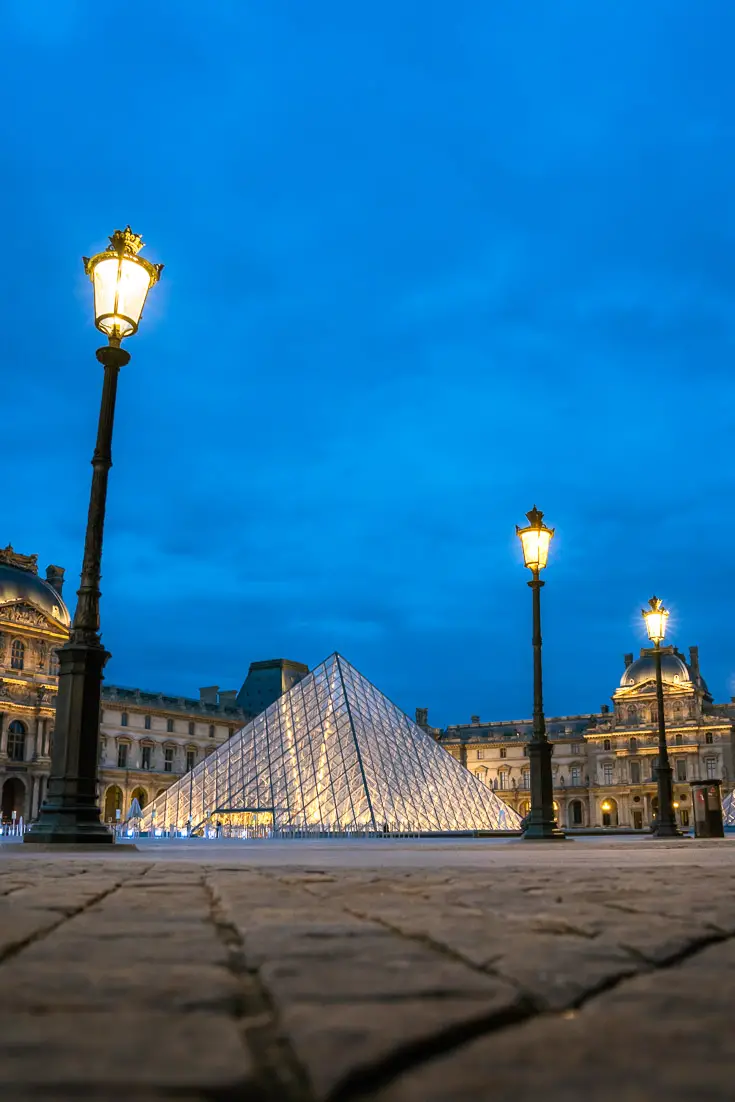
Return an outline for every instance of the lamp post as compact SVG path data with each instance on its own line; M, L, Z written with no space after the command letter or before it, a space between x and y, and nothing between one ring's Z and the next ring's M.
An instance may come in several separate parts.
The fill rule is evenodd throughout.
M553 782L551 760L553 749L546 734L543 707L540 590L545 583L540 579L540 572L547 564L549 545L555 531L543 525L543 513L535 507L526 514L529 524L524 528L516 527L516 532L521 541L525 566L532 571L532 579L528 583L532 590L533 602L534 703L532 738L528 746L531 794L531 808L524 831L524 839L562 840L566 837L556 824L553 802Z
M121 348L121 341L136 333L150 287L159 280L163 265L155 265L138 255L144 243L129 227L112 235L108 249L91 258L84 258L84 268L94 286L95 326L108 337L108 345L97 350L96 357L105 370L96 444L92 460L93 473L78 601L68 643L59 649L59 677L52 765L47 792L37 821L24 836L25 843L113 843L114 835L100 822L97 789L99 726L102 671L110 655L102 645L99 632L99 608L102 546L118 372L130 361L129 353Z
M672 771L668 755L666 736L661 658L661 644L665 636L669 612L665 609L661 600L654 596L649 601L649 609L641 611L649 638L654 644L658 722L658 758L656 771L657 777L658 815L655 832L657 837L682 837L677 827L674 807Z

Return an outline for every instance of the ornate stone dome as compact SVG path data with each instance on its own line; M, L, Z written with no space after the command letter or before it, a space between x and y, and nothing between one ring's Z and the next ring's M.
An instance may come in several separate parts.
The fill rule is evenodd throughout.
M630 687L641 684L650 680L655 680L656 672L655 658L653 653L644 653L640 658L632 663L624 672L620 682L620 687ZM663 681L672 684L685 684L691 681L688 669L683 659L678 655L662 649L661 660Z
M22 569L0 562L0 617L4 605L21 600L27 601L68 629L71 622L68 610L60 594L46 581L30 570Z

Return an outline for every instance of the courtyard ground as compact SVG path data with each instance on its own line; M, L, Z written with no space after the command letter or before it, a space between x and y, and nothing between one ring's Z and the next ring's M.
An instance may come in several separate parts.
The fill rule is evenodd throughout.
M347 1102L475 1102L479 1100L632 1102L731 1101L735 1095L735 840L663 842L648 838L588 838L549 844L507 839L250 842L153 841L111 854L50 853L10 841L0 844L0 1086L8 1100L139 1099Z

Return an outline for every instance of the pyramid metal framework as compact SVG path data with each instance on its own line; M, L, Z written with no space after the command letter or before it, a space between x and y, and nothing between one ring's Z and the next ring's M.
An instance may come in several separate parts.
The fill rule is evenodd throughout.
M520 819L514 811L394 705L341 656L335 653L154 801L144 812L142 830L196 828L218 813L222 816L244 812L272 815L273 830L403 830L434 831L519 829Z

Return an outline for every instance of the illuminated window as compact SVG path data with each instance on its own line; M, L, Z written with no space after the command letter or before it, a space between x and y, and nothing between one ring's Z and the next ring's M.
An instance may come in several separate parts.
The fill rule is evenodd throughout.
M128 761L128 753L129 747L127 743L119 743L118 747L117 764L118 768L126 768Z
M15 720L9 724L8 731L8 736L7 751L9 759L13 761L23 761L25 756L25 745L26 729L24 724L21 721Z
M141 752L141 769L151 769L152 751L152 747L149 745L143 745Z
M680 817L681 825L686 827L689 826L689 810L680 810Z
M173 771L174 752L174 748L170 747L166 747L164 750L164 771L169 772Z
M17 639L13 641L11 649L11 668L18 671L22 671L24 668L25 644L20 640Z

